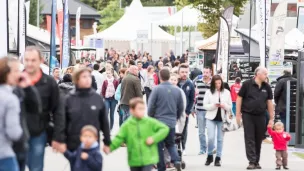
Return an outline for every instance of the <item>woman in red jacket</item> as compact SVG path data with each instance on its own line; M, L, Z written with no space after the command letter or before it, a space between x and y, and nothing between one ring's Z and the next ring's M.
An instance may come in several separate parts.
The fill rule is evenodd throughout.
M105 99L106 112L110 113L110 129L112 130L114 123L114 115L116 106L118 102L115 100L114 95L115 97L115 92L119 84L119 81L115 79L114 78L114 70L112 69L108 69L110 70L106 70L106 75L107 77L103 84L102 89L102 95Z
M241 77L240 79L239 77L235 79L235 84L232 85L230 89L231 96L232 102L232 109L234 116L236 112L236 102L239 90L241 89Z

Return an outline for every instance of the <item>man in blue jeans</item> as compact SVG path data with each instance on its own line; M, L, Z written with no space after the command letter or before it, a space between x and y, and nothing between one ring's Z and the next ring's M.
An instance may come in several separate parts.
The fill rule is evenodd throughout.
M51 77L42 72L40 65L43 61L40 50L36 47L32 46L28 46L25 51L24 63L25 67L25 71L29 76L32 85L35 86L38 91L41 102L42 113L30 112L26 112L26 118L28 129L30 134L28 155L27 156L27 164L29 168L29 171L43 171L44 163L44 157L45 147L48 139L52 145L54 149L60 149L64 145L65 139L65 118L62 106L62 100L59 95L59 89L57 84L55 80ZM50 125L54 125L51 128Z
M159 156L158 171L165 171L166 169L164 158L164 146L166 146L171 157L171 161L176 167L177 171L181 171L181 165L180 158L175 147L175 128L177 121L184 112L182 93L179 88L173 85L168 81L170 77L170 71L167 69L160 69L159 74L161 84L155 87L152 92L149 99L148 110L148 115L166 124L170 129L168 136L163 141L158 144Z
M186 116L186 121L184 129L182 135L183 135L182 142L183 154L185 155L187 137L188 133L188 128L189 116L192 112L193 107L195 98L195 90L194 86L192 82L188 77L189 73L189 66L186 64L181 64L178 70L179 76L180 76L178 85L184 92L186 96L186 100L187 102L185 111L187 118Z
M210 90L211 76L211 70L209 67L205 67L203 70L203 75L199 75L193 82L194 82L195 90L196 88L197 99L195 107L197 116L199 133L200 146L200 150L199 155L202 155L206 153L207 146L206 145L206 131L205 133L206 127L206 120L205 116L206 114L206 110L203 109L203 102L205 94L205 93L209 88Z

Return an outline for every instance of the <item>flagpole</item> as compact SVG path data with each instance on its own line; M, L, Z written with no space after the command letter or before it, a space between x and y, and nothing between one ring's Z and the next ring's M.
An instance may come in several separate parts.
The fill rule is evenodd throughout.
M265 12L264 10L265 14L265 18L264 16L265 22L264 26L265 28L265 33L264 31L265 37L265 53L264 51L265 55L265 60L264 58L265 62L265 67L267 67L266 60L267 62L266 58L267 54L266 56L267 52L267 49L266 51L267 45L266 46L267 40L267 12L266 14L267 8L267 0L265 0L265 4L264 2L265 8L264 7Z
M19 51L20 47L20 41L19 43L20 39L20 18L19 20L20 16L20 0L18 0L18 8L17 23L17 30L16 28L17 32L17 37L16 41L17 45L17 52L18 58L20 55L20 49Z
M248 64L249 62L249 69L250 67L251 60L250 62L251 56L251 26L252 22L251 24L252 20L252 0L250 0L250 16L249 23L250 21L249 26L249 54L248 52L249 56L248 62L249 60Z
M39 5L40 7L40 2L39 1L41 0L37 0L37 26L39 29L40 25L39 23L41 22L39 22L40 18L39 20L40 16L39 18L40 14L39 16L40 12L40 10Z

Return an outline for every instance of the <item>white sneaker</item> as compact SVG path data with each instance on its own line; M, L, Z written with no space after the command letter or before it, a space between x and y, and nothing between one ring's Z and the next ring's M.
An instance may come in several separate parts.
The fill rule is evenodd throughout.
M183 150L183 154L182 152L183 156L186 156L187 155L185 150Z

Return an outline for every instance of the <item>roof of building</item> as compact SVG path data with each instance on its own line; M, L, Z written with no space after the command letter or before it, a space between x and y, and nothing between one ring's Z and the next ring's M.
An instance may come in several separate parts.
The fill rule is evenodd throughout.
M81 0L70 0L68 1L70 14L72 16L76 16L77 11L78 7L81 7L81 16L85 18L90 17L100 17L100 15L97 10L82 2L79 1ZM41 14L46 15L50 15L51 13L51 11L52 1L48 0L40 0L43 7L43 11L42 9ZM88 17L85 17L86 16Z

